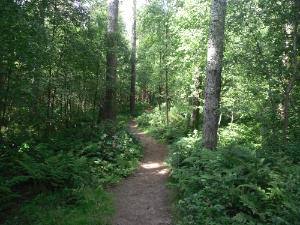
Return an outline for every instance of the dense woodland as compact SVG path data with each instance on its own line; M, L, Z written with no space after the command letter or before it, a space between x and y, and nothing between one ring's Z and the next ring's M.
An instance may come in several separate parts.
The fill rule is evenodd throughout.
M120 1L113 0L1 0L0 5L0 205L0 224L10 225L29 224L68 224L72 225L95 224L103 225L110 224L113 208L106 187L129 175L135 169L142 154L141 145L128 133L127 124L134 117L140 128L169 145L170 179L168 185L174 192L174 225L198 225L205 224L228 225L261 224L295 225L300 224L300 55L300 0L150 0L140 8L136 6L136 0L125 0L134 4L132 27L130 41L120 11Z

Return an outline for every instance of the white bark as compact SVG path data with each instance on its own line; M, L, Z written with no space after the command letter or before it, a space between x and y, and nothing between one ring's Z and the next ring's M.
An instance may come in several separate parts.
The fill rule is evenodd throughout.
M203 143L204 147L211 149L216 148L218 138L217 134L218 128L219 111L219 107L221 84L221 77L223 56L224 46L224 37L225 21L227 0L212 0L211 11L211 19L209 37L208 45L207 66L207 72L205 94L204 114L203 135Z
M135 107L136 89L136 38L137 40L136 33L136 0L133 0L133 16L132 35L132 41L131 60L131 84L130 103L130 109L131 115L133 115L135 111Z
M117 31L118 13L118 9L119 1L117 0L108 0L108 22L107 29L108 33L113 33Z

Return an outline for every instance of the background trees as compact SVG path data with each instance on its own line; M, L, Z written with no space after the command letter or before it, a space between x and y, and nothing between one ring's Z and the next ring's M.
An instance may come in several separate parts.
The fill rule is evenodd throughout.
M64 201L58 201L58 206L85 197L77 195L87 174L81 171L90 170L90 174L101 174L101 182L127 174L138 156L138 148L124 130L124 126L102 122L102 119L114 119L134 111L133 103L136 102L136 114L142 105L152 110L138 118L140 126L145 126L155 135L172 144L171 163L174 174L174 184L181 192L180 211L183 216L179 224L207 224L218 220L220 224L295 224L299 221L299 173L300 97L299 68L299 0L270 1L266 0L228 0L225 26L223 22L223 8L221 12L220 34L215 35L222 50L223 24L225 29L222 80L217 79L215 83L213 119L203 119L205 100L206 73L216 69L219 76L220 66L212 69L211 58L207 57L207 44L210 38L211 4L226 1L194 0L153 0L137 11L137 57L135 61L134 44L130 50L122 19L117 19L117 1L33 0L29 1L3 0L0 4L0 162L0 186L1 215L16 208L14 204L27 200L43 190L62 193ZM201 130L213 121L213 137L209 143L204 140L207 133ZM201 148L202 141L209 148L215 148L218 133L217 151L212 152ZM113 7L110 18L107 9L110 3ZM62 186L64 182L68 183L66 189ZM134 148L132 154L126 150ZM136 86L135 81L135 65L136 61ZM221 62L221 52L217 61Z
M166 90L163 85L163 71L156 70L160 64L153 57L164 34L145 29L146 25L151 24L151 27L160 27L162 19L156 20L157 13L151 15L150 10L164 1L153 1L139 14L144 25L139 34L140 47L138 51L138 74L147 69L147 85L153 93L155 106L152 112L144 114L137 119L140 125L153 135L170 144L170 162L172 170L172 186L176 188L178 195L177 207L179 218L175 223L184 225L215 224L297 224L299 209L299 169L299 83L293 74L299 74L299 33L297 29L299 21L298 1L291 0L274 2L265 0L242 1L244 0L228 1L226 17L224 43L225 47L223 65L222 80L215 80L214 93L213 118L202 121L202 116L197 119L198 109L200 115L205 114L204 104L206 100L203 93L210 80L205 82L205 71L212 69L211 59L207 57L207 43L209 38L210 4L223 1L190 0L186 1L168 1L172 7L169 28L171 34L169 42L168 68L171 72L169 89L170 97L169 124L164 110L167 101L160 97ZM206 139L207 135L205 125L210 125L215 134L209 143ZM218 140L216 151L211 151L205 148L213 148ZM220 87L220 105L217 104L219 90L215 87ZM223 33L214 37L222 39ZM139 80L140 87L144 80ZM220 23L220 31L224 24ZM217 71L220 67L213 67ZM212 21L217 24L217 20Z
M262 0L248 1L235 1L228 4L225 38L224 68L220 102L219 116L216 122L220 128L219 134L232 125L245 125L249 128L249 132L259 134L255 139L265 146L282 144L284 140L291 143L296 141L298 122L297 104L299 97L296 93L299 85L292 74L296 71L295 49L299 49L298 34L296 27L298 11L296 1L282 1L275 4ZM148 92L154 102L163 110L161 106L167 105L165 97L167 91L169 95L171 113L169 117L177 121L179 114L185 121L185 128L190 123L193 127L196 110L203 114L206 61L206 57L210 11L210 1L169 1L169 37L166 42L165 34L162 29L164 15L162 10L164 1L153 1L140 13L140 17L138 60L139 88L147 86ZM167 65L169 71L169 88L166 90L164 73L160 65ZM163 48L168 41L168 60L162 56L160 61L159 55ZM200 117L199 122L200 126L205 125ZM198 104L196 96L200 96ZM291 82L293 87L290 93ZM167 115L164 120L167 124ZM177 114L176 109L182 113Z
M130 78L130 50L125 35L123 22L119 20L119 28L113 32L113 49L108 48L107 35L107 1L46 0L18 1L0 1L0 43L0 206L0 224L57 224L61 223L78 224L93 224L106 223L110 210L109 201L101 187L127 174L135 167L139 153L139 146L135 144L120 121L110 127L98 122L104 117L106 85L106 57L108 50L113 50L114 57L118 57L118 68L113 67L115 79L120 81L114 85L114 104L120 105L119 111L129 112ZM103 212L97 219L93 213L97 211ZM91 213L83 212L88 208Z
M38 1L22 2L7 1L2 3L1 24L2 28L1 39L2 43L1 52L1 128L7 127L18 122L32 126L40 133L49 133L62 126L71 126L80 119L91 121L97 121L99 117L103 117L104 108L105 96L106 53L107 45L105 37L107 20L104 0L97 3L79 4L75 1ZM128 61L130 54L124 34L115 34L115 40L119 42L117 50L120 62L119 77L129 77ZM123 97L130 96L126 86L130 85L130 80L122 79L121 86L115 86L117 101L121 101L119 92ZM121 24L120 32L124 31ZM98 115L100 110L103 115Z

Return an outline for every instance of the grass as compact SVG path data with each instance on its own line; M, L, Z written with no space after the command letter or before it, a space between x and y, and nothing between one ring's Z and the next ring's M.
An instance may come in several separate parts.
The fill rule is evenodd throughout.
M0 167L4 169L0 173L0 224L7 225L110 225L112 216L114 212L112 201L112 197L105 188L120 181L135 171L142 153L142 149L137 140L128 133L127 128L128 120L120 120L118 127L109 124L92 130L86 126L80 130L71 130L72 134L68 133L45 143L38 143L34 145L30 145L24 150L16 151L14 155L2 155Z
M57 192L41 194L39 195L31 201L23 205L16 216L11 220L3 224L5 225L18 225L22 224L41 225L109 225L111 216L113 215L112 201L110 195L100 188L96 189L90 188L82 188L81 190L77 190L73 192Z

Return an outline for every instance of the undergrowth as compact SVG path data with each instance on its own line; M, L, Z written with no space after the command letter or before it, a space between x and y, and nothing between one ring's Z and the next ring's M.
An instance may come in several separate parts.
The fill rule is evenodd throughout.
M180 114L179 110L175 107L171 108L169 113L170 121L169 127L167 124L165 118L165 111L161 110L157 107L150 113L145 113L138 117L137 120L138 125L144 129L154 137L162 141L169 143L173 142L179 138L185 136L188 132L188 124L186 120L186 115Z
M79 224L104 225L108 224L113 212L110 197L103 189L108 185L118 181L129 174L136 168L141 152L141 148L133 137L127 132L126 123L122 122L112 125L106 124L92 127L88 124L58 132L47 139L37 138L27 135L27 139L13 132L7 133L6 140L15 140L12 144L8 141L1 146L0 165L0 223L7 225L26 224L30 225L67 224L74 225Z
M171 175L169 185L176 194L175 204L176 208L176 225L183 225L272 225L295 225L300 224L300 168L298 160L296 143L285 146L279 146L275 149L262 144L261 138L258 134L258 127L253 126L249 127L244 124L230 124L220 129L220 135L219 148L214 151L203 149L201 141L201 132L189 130L184 116L177 116L178 120L171 119L169 127L165 125L164 114L157 109L149 113L143 115L138 118L138 123L153 136L157 137L170 144L169 163L171 167ZM172 112L179 112L173 108Z

